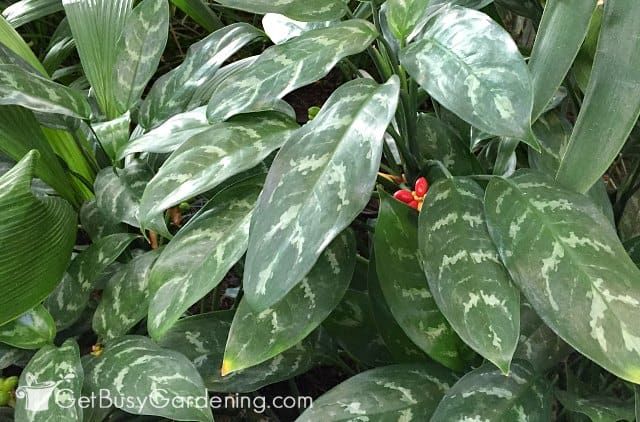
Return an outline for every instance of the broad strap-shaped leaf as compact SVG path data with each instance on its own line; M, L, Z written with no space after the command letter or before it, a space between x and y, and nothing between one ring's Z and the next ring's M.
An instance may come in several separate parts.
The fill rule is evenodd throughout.
M336 64L344 58L361 52L367 48L376 37L376 30L368 21L355 19L338 23L327 28L313 30L305 33L296 38L282 44L271 47L261 54L252 66L229 77L215 92L210 100L207 115L210 121L225 120L234 115L249 111L259 111L269 109L272 102L299 88L316 81L327 75Z
M206 107L203 106L190 111L178 114L169 119L161 125L138 137L134 138L121 148L116 157L117 159L121 159L128 155L141 152L162 153L167 153L172 152L189 139L195 135L211 127L206 117Z
M62 0L63 4L85 75L91 86L102 112L106 114L108 121L122 114L118 109L116 98L116 80L114 74L120 51L118 42L122 35L132 8L133 0Z
M16 319L4 325L0 326L0 342L16 347L24 349L38 349L53 342L56 332L55 322L46 309L41 304L23 314Z
M131 414L158 416L174 420L212 422L213 418L208 404L207 393L200 375L188 358L178 352L162 349L149 338L140 336L124 336L106 345L102 354L89 364L90 368L85 381L88 391L98 394L101 389L107 389L111 397L126 397L135 398L139 400L122 400L115 404L121 409Z
M45 422L54 421L82 422L83 418L83 411L78 402L83 384L84 374L80 360L79 348L75 340L69 339L59 348L51 345L46 346L38 351L25 368L20 377L19 386L16 391L16 402L15 419L21 421Z
M532 422L546 422L552 420L552 397L550 385L536 374L525 363L513 362L509 375L505 375L491 365L485 365L468 373L457 382L452 388L447 391L432 417L431 422L468 421L515 421L524 420Z
M92 124L92 128L96 135L100 144L111 160L115 160L117 152L126 145L129 139L129 129L131 122L130 113L127 111L122 115L112 120L95 124Z
M61 0L21 0L13 3L2 11L2 16L15 28L17 28L28 23L57 12L63 10Z
M210 5L207 0L171 0L171 3L181 10L209 32L213 32L224 26L224 25L218 16L210 7Z
M551 0L546 3L543 15L528 66L531 70L534 98L534 103L532 115L533 122L543 113L569 71L578 53L587 33L592 15L596 7L597 0Z
M461 351L463 344L439 309L431 292L420 262L418 247L418 215L413 209L398 201L379 189L381 203L374 237L375 257L377 273L384 298L393 316L407 336L422 350L436 361L455 370L462 370L465 364Z
M58 329L67 328L80 317L89 300L90 293L94 288L94 284L103 272L126 248L138 236L134 235L121 233L103 237L73 259L64 277L45 302L45 306L54 318Z
M401 52L400 59L409 74L437 101L477 128L491 134L517 138L536 146L537 142L531 135L530 118L533 100L530 77L527 67L514 41L505 30L483 13L458 6L444 7L428 22L421 37Z
M486 189L485 208L489 230L507 269L530 303L547 325L574 348L619 377L634 382L640 381L640 328L636 322L637 309L640 304L640 271L627 255L612 226L597 208L586 198L562 188L539 173L524 171L509 179L494 178ZM567 312L568 309L580 309L584 312Z
M312 408L307 409L295 422L341 421L428 421L445 392L457 381L455 375L447 370L431 363L404 364L381 367L361 373L341 383L315 401Z
M372 81L361 79L347 83L334 92L315 119L302 128L283 146L272 165L253 217L243 282L247 300L254 310L263 311L284 297L309 271L322 251L365 207L374 184L381 157L384 132L395 112L399 89L399 80L395 77L381 86Z
M242 116L232 121L213 126L207 130L195 135L179 147L165 162L147 186L141 199L139 218L143 227L166 209L212 189L231 177L256 166L288 139L299 126L289 118L278 113L266 113L261 115Z
M385 365L393 362L393 358L377 328L371 301L367 292L349 289L345 294L342 300L327 319L323 322L323 326L341 348L355 361L367 366L376 366Z
M205 296L220 283L231 268L242 256L247 248L251 216L264 182L264 176L258 176L234 185L218 194L191 220L178 233L166 247L151 272L150 277L151 298L149 308L147 325L150 335L157 339L162 337L166 332L192 305Z
M7 21L4 16L0 16L0 37L4 45L28 63L40 73L44 75L46 72L41 63L35 55L31 48L12 26Z
M262 363L293 347L315 330L340 302L346 291L354 270L356 253L354 234L350 231L345 231L330 244L318 259L314 267L302 281L274 306L258 312L252 310L244 296L236 312L227 341L222 369L223 376L233 372L252 367Z
M132 12L128 18L119 43L114 76L117 80L114 85L116 100L120 108L120 112L124 113L132 108L140 98L147 84L156 71L167 42L169 27L169 6L167 0L143 0Z
M302 21L315 21L336 20L342 17L347 11L347 7L343 0L280 0L276 1L268 0L215 0L216 2L229 7L257 14L278 13L286 16L290 18Z
M39 154L33 150L11 170L0 177L0 209L5 210L0 225L0 244L2 248L0 255L0 288L2 292L0 299L0 325L11 321L41 302L48 294L52 292L62 277L71 256L76 234L76 216L70 205L60 198L44 197L36 197L31 190L31 181Z
M419 218L419 237L420 253L425 274L435 301L454 329L467 344L506 373L517 344L519 335L519 319L520 293L511 280L509 274L502 264L500 258L487 229L483 206L484 191L475 181L464 178L449 178L438 182L429 190Z
M79 213L80 224L83 229L88 233L90 238L95 242L102 237L117 233L122 233L127 231L127 227L119 223L119 221L115 220L111 214L103 212L100 208L97 207L95 199L90 201L85 202L82 206Z
M417 120L417 135L419 143L420 161L423 166L427 164L425 160L437 158L442 161L452 174L461 176L480 173L481 170L477 159L470 150L468 143L459 136L455 130L446 123L433 115L424 113L426 114L419 114Z
M114 274L109 280L102 294L100 302L93 316L93 329L103 340L110 340L124 335L147 315L149 300L149 276L152 266L159 255L159 251L151 251L137 256Z
M614 397L600 394L596 396L588 397L582 397L577 394L566 391L556 391L556 396L564 408L570 411L587 415L592 422L616 422L622 420L632 421L636 417L635 412L635 404L634 400L630 400L624 401Z
M185 318L177 322L159 342L162 347L178 351L188 357L200 373L208 390L219 392L253 392L265 386L288 379L305 372L317 365L328 362L323 353L331 353L330 341L323 331L317 330L300 343L269 360L256 366L232 373L222 377L220 371L223 359L225 345L235 311L219 311Z
M187 106L199 88L206 84L207 80L213 77L222 64L241 48L262 35L260 31L247 23L236 23L216 31L190 47L182 64L157 80L141 106L139 113L139 122L142 127L149 130L158 126L172 116L188 111Z
M33 73L26 71L14 64L0 64L0 105L18 105L36 111L48 113L54 113L84 119L88 119L91 114L91 110L88 101L81 92L57 83Z
M540 318L530 304L525 301L521 301L520 316L520 336L514 358L528 361L535 371L543 373L549 370L555 366L569 355L573 349L552 331Z
M559 183L575 191L585 193L605 173L620 152L640 115L640 96L636 95L640 88L640 45L637 41L640 36L640 2L632 0L610 0L605 6L603 22L594 63L584 101L568 146L563 156L556 178Z
M328 27L336 23L333 21L304 22L294 20L283 15L275 13L267 13L262 20L262 25L266 34L274 44L281 44L302 34L311 30Z
M110 167L102 169L98 174L94 184L94 188L96 195L96 204L98 208L102 213L110 215L112 219L135 226L139 226L139 203L145 188L153 176L153 172L149 167L147 163L141 160L134 160L123 169L115 169Z

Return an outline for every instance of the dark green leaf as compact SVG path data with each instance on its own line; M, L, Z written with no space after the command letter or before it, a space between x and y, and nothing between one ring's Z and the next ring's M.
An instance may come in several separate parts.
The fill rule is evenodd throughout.
M16 347L24 349L38 349L53 342L56 332L55 322L46 309L41 304L23 314L16 319L4 325L0 326L0 342Z
M616 422L622 420L632 421L635 417L635 410L634 401L623 401L617 398L598 395L594 397L581 397L576 394L565 391L556 391L556 396L562 405L570 411L585 414L590 418L592 422Z
M258 14L273 13L277 13L302 21L311 21L334 20L341 18L347 10L347 7L343 0L280 0L276 1L268 0L215 0L216 2L226 6Z

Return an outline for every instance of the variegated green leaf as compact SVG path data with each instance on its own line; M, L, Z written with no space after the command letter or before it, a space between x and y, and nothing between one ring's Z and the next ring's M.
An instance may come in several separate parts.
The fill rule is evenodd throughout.
M316 400L313 405L298 418L295 422L372 421L428 421L445 392L456 382L456 378L451 372L434 364L405 364L382 367L363 372L345 381Z
M513 279L545 323L574 348L619 377L634 382L640 382L640 328L636 322L637 308L640 304L640 271L627 255L612 226L597 208L585 197L562 188L539 173L524 171L509 179L494 178L487 187L485 207L489 230L502 258ZM585 312L567 312L566 309L579 309Z
M4 211L0 224L0 288L2 292L0 296L0 325L11 321L40 303L46 296L52 292L61 279L70 259L76 235L76 217L72 208L67 202L59 198L35 196L31 189L31 182L39 155L37 151L31 151L9 171L0 177L0 209Z
M261 36L261 32L249 24L243 23L237 23L216 31L190 47L182 64L157 80L140 108L139 117L140 125L148 130L158 126L172 116L188 111L187 106L199 88L206 84L207 80L213 77L221 65L238 50L248 43Z
M331 351L326 344L331 344L326 334L321 331L316 331L300 343L269 360L256 366L232 373L222 378L220 371L223 359L225 345L235 311L219 311L186 318L179 321L170 329L160 342L162 347L178 351L188 357L200 372L206 386L210 391L221 392L251 392L271 384L288 379L305 372L317 365L328 362L323 354Z
M242 299L236 312L228 338L222 368L223 375L258 365L293 347L319 326L338 304L345 293L354 270L355 262L355 240L352 232L346 231L335 239L322 254L313 268L303 280L280 301L272 307L259 312L253 311L246 300L246 296Z
M91 110L88 101L81 92L57 83L33 73L25 71L21 67L11 64L0 64L0 105L18 105L35 111L58 114L85 119L90 118Z
M23 314L16 319L4 325L0 326L0 342L16 347L24 349L38 349L53 342L56 332L55 322L47 310L41 304Z
M91 86L102 112L106 114L108 121L122 114L119 110L115 99L116 95L116 88L114 73L119 53L118 42L122 35L132 8L133 0L62 0L66 15L76 44L76 48L81 61L84 73Z
M572 351L571 347L567 344L550 329L540 318L530 304L525 301L521 301L520 316L520 336L514 358L528 361L537 372L543 373L554 367Z
M334 92L315 119L302 128L283 146L271 167L253 219L243 281L247 300L253 309L259 311L265 310L286 295L309 271L322 251L334 237L350 224L366 205L375 181L382 152L383 135L395 111L399 88L398 79L394 77L383 85L362 79L347 83Z
M88 233L90 238L95 242L102 237L117 233L122 233L127 231L126 227L113 218L112 214L104 212L99 208L97 206L95 199L90 201L85 202L82 206L79 213L80 223L81 227Z
M249 111L267 110L274 99L283 97L287 94L299 88L321 79L343 58L361 52L367 48L376 36L376 30L370 23L363 20L348 20L326 28L309 31L290 41L271 47L261 54L252 66L229 77L214 93L209 103L207 114L210 121L225 120L232 116Z
M115 160L117 152L125 145L127 144L129 137L129 129L131 121L130 114L128 111L121 116L109 121L91 125L99 141L101 146L112 160Z
M226 6L245 11L258 14L277 13L302 21L312 21L335 20L340 18L347 12L347 7L344 0L280 0L276 1L268 0L215 0L216 2Z
M295 122L283 115L275 113L266 113L261 115L242 116L232 121L218 124L192 137L178 148L165 162L147 186L141 199L139 218L143 227L166 209L212 189L231 177L257 165L287 140L298 126Z
M460 137L455 130L443 121L430 114L424 114L418 115L417 124L417 133L419 144L420 157L422 166L427 164L425 160L437 158L455 175L467 175L480 173L480 167L476 157L471 152L467 142Z
M109 280L104 290L99 304L93 316L93 329L103 340L110 340L124 335L147 315L149 300L149 276L152 266L159 255L159 251L151 251L137 256L115 273Z
M274 13L267 13L262 20L262 24L266 34L274 44L281 44L302 34L311 30L328 27L336 22L331 21L305 22L297 21L280 14Z
M133 11L128 18L119 42L114 75L116 79L115 88L116 100L120 108L120 112L124 113L132 108L140 98L147 84L156 71L167 42L169 27L169 6L167 0L143 0Z
M139 211L139 203L145 188L153 176L153 172L149 167L147 163L141 160L134 160L123 169L116 169L109 167L102 170L98 173L94 184L94 188L96 195L96 205L101 212L109 215L117 220L137 227L139 223L138 215Z
M387 25L397 40L401 43L405 43L412 32L426 15L430 4L434 0L387 0L385 9Z
M140 336L124 336L106 345L102 354L89 364L90 369L85 380L87 390L96 394L102 389L106 389L112 397L129 397L135 400L122 400L115 404L121 409L131 414L160 416L174 420L212 422L213 418L208 404L207 393L199 373L190 361L182 354L161 348L148 338Z
M22 349L15 348L4 344L0 343L0 370L5 369L10 366L14 365L24 367L30 359L33 352Z
M62 4L60 0L21 0L14 2L2 11L2 15L14 28L18 28L23 25L62 10Z
M638 190L629 198L624 208L619 222L618 229L620 237L623 241L628 241L640 235L640 190Z
M151 271L150 278L151 301L149 307L147 327L151 336L160 339L172 325L195 303L217 286L235 263L241 258L247 249L251 216L264 182L264 176L258 176L234 185L218 194L186 225L182 228L165 249Z
M349 289L345 294L342 300L327 319L323 322L323 326L345 352L354 360L368 366L377 366L391 363L393 359L377 327L369 295L365 292Z
M521 139L537 147L537 142L531 133L530 118L533 101L530 77L526 64L511 36L505 30L483 13L457 6L443 8L427 24L421 37L400 53L401 62L408 72L430 95L444 106L475 127L491 134Z
M556 391L556 396L564 408L570 411L587 415L592 422L615 422L623 420L628 421L633 421L635 417L635 405L634 400L628 400L624 401L617 398L600 395L589 397L582 397L574 393L566 391Z
M102 238L74 258L61 282L45 301L45 306L56 322L58 329L67 328L77 320L88 303L90 294L94 288L94 284L102 273L126 248L137 236L130 234L115 234Z
M134 138L121 148L117 155L116 159L121 159L128 155L141 152L162 153L168 153L173 151L193 136L211 127L206 117L206 107L201 107L193 110L175 115L156 128L138 137Z
M519 335L519 321L520 293L512 282L508 273L502 264L487 229L483 206L483 190L475 181L464 178L449 178L438 182L429 190L419 218L419 235L420 253L425 274L435 301L454 329L468 345L497 366L505 373L509 373L509 365L517 344Z
M16 391L16 405L15 416L17 421L46 422L60 421L79 422L83 421L83 412L77 401L80 396L84 375L80 360L79 348L75 340L68 340L59 348L51 345L44 347L36 353L25 368L20 377L19 387Z
M418 215L413 209L394 199L379 189L381 202L374 240L377 272L383 294L391 312L402 329L416 345L433 359L446 366L456 370L462 370L465 364L461 351L464 345L438 308L431 292L420 263L418 249Z
M513 362L509 375L505 375L491 365L485 365L468 373L446 392L431 420L433 422L466 421L516 421L547 422L551 420L552 398L550 385L544 379L540 378L525 364Z

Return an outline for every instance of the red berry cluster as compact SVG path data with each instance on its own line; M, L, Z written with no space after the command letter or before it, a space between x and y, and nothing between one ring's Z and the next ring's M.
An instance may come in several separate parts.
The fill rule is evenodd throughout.
M423 203L425 197L429 189L429 184L425 177L420 177L415 183L414 190L410 191L406 189L402 189L395 192L393 196L396 199L419 211L421 210Z

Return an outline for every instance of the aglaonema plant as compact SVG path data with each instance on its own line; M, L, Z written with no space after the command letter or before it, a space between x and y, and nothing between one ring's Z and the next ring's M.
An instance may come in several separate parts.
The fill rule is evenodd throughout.
M156 76L171 26L168 0L63 0L62 4L88 89L55 83L15 31L5 30L0 58L1 115L29 119L34 141L0 119L1 150L17 163L0 166L1 241L0 358L0 402L17 421L130 420L135 415L174 420L212 421L214 412L206 401L186 406L156 406L143 398L177 399L229 393L255 393L281 381L297 396L296 378L318 366L339 368L345 381L327 380L314 405L296 415L298 421L466 421L635 420L640 369L638 209L640 82L640 4L633 0L526 0L400 0L348 2L341 0L217 0L217 8L264 16L261 30L243 21L218 29L218 16L198 2L172 2L200 12L216 30L189 47L181 65ZM298 120L287 95L322 79L333 71L343 80L305 122ZM54 153L50 125L74 141L81 155ZM102 392L139 401L114 401L110 407L82 406L81 397ZM519 38L512 22L535 29L535 41ZM251 42L274 42L251 57ZM75 170L87 164L87 178ZM31 391L42 394L36 407Z

